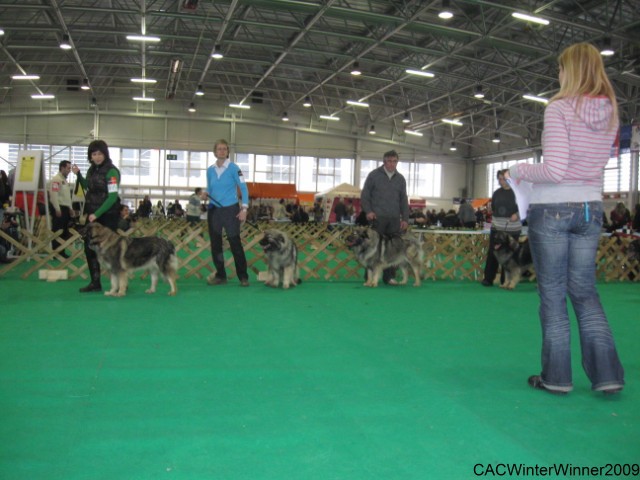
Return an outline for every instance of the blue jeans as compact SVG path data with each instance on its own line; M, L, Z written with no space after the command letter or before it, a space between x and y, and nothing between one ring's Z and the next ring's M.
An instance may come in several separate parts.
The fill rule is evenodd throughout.
M531 204L528 214L528 235L536 272L540 302L539 312L542 329L542 381L547 390L570 391L572 387L570 328L566 299L568 294L577 318L582 354L582 365L592 385L592 390L604 390L621 387L624 383L624 372L617 353L611 331L596 289L596 257L602 225L602 202L582 203Z

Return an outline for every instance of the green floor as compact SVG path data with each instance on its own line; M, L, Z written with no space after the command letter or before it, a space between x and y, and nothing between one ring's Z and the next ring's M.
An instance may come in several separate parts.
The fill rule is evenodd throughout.
M489 464L596 466L640 462L640 350L640 284L601 284L600 289L626 371L627 388L615 399L591 392L580 364L578 344L574 342L574 392L562 398L528 388L527 375L539 372L539 330L535 284L522 284L513 293L466 282L427 282L421 288L395 287L363 288L359 282L306 282L291 291L270 289L253 280L251 288L240 289L235 279L225 286L210 287L194 279L180 281L177 298L165 297L166 283L154 297L143 294L146 282L133 280L127 298L115 299L96 294L77 294L81 280L54 283L0 277L3 314L0 323L0 479L198 479L346 479L472 479Z

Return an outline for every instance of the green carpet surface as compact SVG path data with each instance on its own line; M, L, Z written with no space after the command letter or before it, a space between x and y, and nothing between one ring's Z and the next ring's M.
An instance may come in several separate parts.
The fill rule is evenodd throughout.
M574 392L562 397L531 389L525 380L540 370L540 334L535 283L522 283L513 293L468 282L426 282L421 286L364 288L359 281L306 282L291 290L271 289L252 279L251 288L239 288L236 278L214 288L197 279L180 280L178 297L168 297L165 282L153 297L144 293L148 280L133 279L125 299L77 293L84 281L47 282L0 277L3 311L0 324L0 480L139 479L453 479L474 478L488 468L569 466L590 467L640 464L640 354L637 346L640 330L640 293L638 284L600 284L599 288L626 373L627 387L612 399L592 391L581 366L577 330L573 328Z

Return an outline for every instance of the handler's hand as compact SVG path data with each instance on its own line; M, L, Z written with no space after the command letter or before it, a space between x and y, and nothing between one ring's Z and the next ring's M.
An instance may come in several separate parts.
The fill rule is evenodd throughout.
M407 230L409 225L407 221L402 220L400 224L400 227L401 231L405 231Z
M247 217L247 210L241 210L237 216L237 217L241 223L245 222Z
M95 214L90 214L88 217L88 221L91 222L95 222L97 218Z
M376 215L375 212L370 212L366 214L366 217L368 221L372 221L376 219Z

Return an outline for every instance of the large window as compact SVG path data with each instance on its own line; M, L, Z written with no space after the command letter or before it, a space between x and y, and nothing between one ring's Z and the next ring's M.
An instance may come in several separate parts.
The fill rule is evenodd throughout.
M499 171L507 168L518 163L534 163L534 157L530 157L528 158L505 161L489 164L487 166L486 170L487 192L487 196L491 196L495 190L496 190L500 187L499 183L497 179L497 175Z
M407 192L409 196L429 197L434 198L441 196L442 173L442 166L437 164L414 162L400 162L398 165L398 171L404 176L407 183ZM362 160L360 170L360 188L363 188L366 178L371 171L383 164L378 160Z
M353 184L354 170L354 159L342 158L297 157L297 179L296 184L298 190L308 192L320 192L328 190L342 183Z
M630 188L631 157L630 152L621 153L619 157L611 157L604 170L603 190L608 193L613 192L628 192Z

